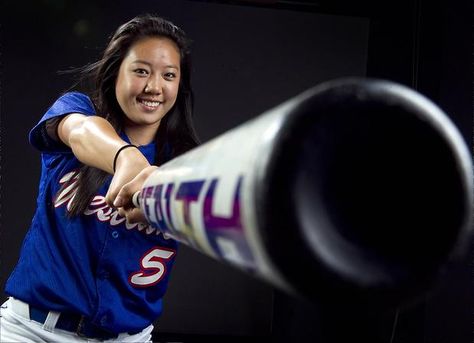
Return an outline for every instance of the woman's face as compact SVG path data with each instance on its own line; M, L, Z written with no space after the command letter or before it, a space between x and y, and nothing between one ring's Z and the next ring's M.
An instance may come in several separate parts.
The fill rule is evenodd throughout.
M121 63L115 87L115 94L118 102L125 115L125 128L146 129L146 131L156 133L161 120L176 102L180 81L180 54L177 45L170 39L163 37L146 37L134 43Z

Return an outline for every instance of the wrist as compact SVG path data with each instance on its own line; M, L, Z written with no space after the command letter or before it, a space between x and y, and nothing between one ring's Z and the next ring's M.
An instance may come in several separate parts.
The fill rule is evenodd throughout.
M114 173L122 167L122 166L130 163L134 166L142 166L142 169L150 165L147 160L135 145L128 144L121 147L116 153L114 157L113 165L113 169Z
M116 171L117 161L119 157L123 150L128 149L138 149L135 145L131 144L126 144L119 148L115 154L113 161L113 172L115 172Z

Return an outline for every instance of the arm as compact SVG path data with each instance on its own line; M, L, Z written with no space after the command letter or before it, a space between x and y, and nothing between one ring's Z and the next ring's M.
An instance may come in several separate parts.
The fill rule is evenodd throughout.
M120 148L128 143L121 139L112 126L106 119L96 116L86 116L77 113L73 113L66 116L58 123L58 137L65 144L70 147L72 151L78 160L87 165L97 168L114 175L106 197L107 204L112 205L121 187L125 184L129 182L146 167L150 166L147 160L137 148L123 149L117 157L115 173L113 169L113 162L115 155Z
M75 156L84 164L98 168L111 174L114 174L113 167L113 161L115 154L120 148L128 143L121 139L112 126L106 119L95 116L87 116L76 113L68 115L60 121L58 128L58 135L60 140L65 144L71 148ZM130 151L123 150L117 158L117 168L125 159L127 154L130 158L145 159L140 152L135 149L126 149Z

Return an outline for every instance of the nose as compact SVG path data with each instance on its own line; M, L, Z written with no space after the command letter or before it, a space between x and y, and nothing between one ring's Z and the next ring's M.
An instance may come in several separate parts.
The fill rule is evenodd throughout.
M157 76L152 76L149 78L144 90L145 93L152 94L161 94L162 92L162 88L161 79L159 75L155 75Z

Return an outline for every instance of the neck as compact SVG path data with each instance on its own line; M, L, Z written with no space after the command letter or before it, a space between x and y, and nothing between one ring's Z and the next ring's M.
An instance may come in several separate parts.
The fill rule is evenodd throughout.
M130 141L130 143L138 146L145 145L149 144L154 141L158 127L159 126L125 126L124 130Z

